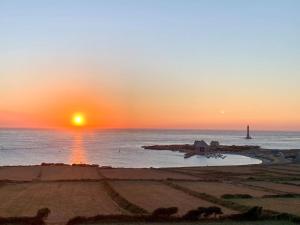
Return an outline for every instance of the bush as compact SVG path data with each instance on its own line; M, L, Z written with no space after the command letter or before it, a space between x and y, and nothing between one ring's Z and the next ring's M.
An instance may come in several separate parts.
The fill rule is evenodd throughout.
M290 214L286 213L281 213L277 215L276 214L275 219L280 220L285 220L289 221L293 218L292 217Z
M44 219L47 218L50 212L51 211L47 208L43 208L39 210L38 211L36 215L36 218Z
M288 193L290 194L285 194L271 195L265 195L261 197L263 198L299 198L300 196L300 194L294 194Z
M182 217L184 220L195 221L199 219L202 213L200 210L196 209L197 210L191 210L189 211L184 215Z
M202 216L206 218L212 216L210 215L214 215L216 217L218 215L224 214L223 213L221 209L221 208L214 206L211 207L206 207L208 208L203 207L199 207L198 210L200 212L200 216Z
M41 166L68 166L68 164L62 163L47 163L43 162L42 161Z
M223 199L247 199L252 198L254 197L248 194L225 194L221 196Z
M223 213L221 209L221 208L214 206L213 206L211 207L206 208L206 213L205 211L204 217L208 217L212 215L214 215L216 217L218 215L224 214Z
M291 221L295 223L300 223L300 217L298 216L293 215L286 213L281 213L277 215L272 218L273 219L285 221Z
M159 208L153 211L152 216L159 217L159 216L170 217L172 215L177 213L178 212L178 208L176 207L171 207L167 208Z
M208 208L202 207L198 207L198 209L188 211L185 215L182 216L182 219L187 220L194 221L199 219L203 216L205 218L209 217L213 215L215 216L223 214L221 208L214 206L210 206L212 207L206 207Z
M225 216L227 220L228 219L236 221L253 221L261 219L265 219L267 217L262 217L262 211L263 213L262 207L256 206L249 209L249 210L243 213L237 214L233 214Z
M200 212L200 216L203 214L205 214L207 210L207 208L203 207L198 207L198 211Z
M47 208L39 209L35 217L0 217L0 224L6 225L9 224L17 224L36 225L45 225L44 219L47 217L50 212L51 211Z
M249 220L257 220L261 218L262 216L262 207L256 206L254 207L253 207L246 212L241 214L242 219Z

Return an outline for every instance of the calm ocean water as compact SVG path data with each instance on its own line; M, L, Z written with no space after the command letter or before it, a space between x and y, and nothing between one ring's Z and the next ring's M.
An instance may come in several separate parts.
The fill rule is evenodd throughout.
M193 130L107 130L85 131L65 131L34 129L0 129L0 165L26 165L39 164L43 162L82 163L94 163L102 166L125 167L165 167L188 166L227 165L236 165L260 163L260 161L246 157L233 155L229 155L224 159L216 159L199 156L195 156L185 160L182 153L167 151L157 151L145 150L141 148L142 145L191 143L195 140L204 140L208 142L212 140L218 140L221 144L250 145L259 145L266 148L279 149L300 148L300 132L253 132L251 135L255 138L251 140L244 140L245 131L215 131Z

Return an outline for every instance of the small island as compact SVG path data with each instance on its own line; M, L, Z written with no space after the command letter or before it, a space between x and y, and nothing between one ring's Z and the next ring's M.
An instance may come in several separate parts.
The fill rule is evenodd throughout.
M185 158L191 157L195 155L200 155L204 156L208 158L212 157L217 158L226 158L225 154L230 154L241 155L261 160L263 164L292 163L300 163L300 149L289 149L285 150L281 149L266 149L259 146L253 145L220 145L218 141L211 141L209 145L204 140L196 141L192 144L182 144L162 145L142 146L142 148L152 150L167 150L181 152L185 153Z

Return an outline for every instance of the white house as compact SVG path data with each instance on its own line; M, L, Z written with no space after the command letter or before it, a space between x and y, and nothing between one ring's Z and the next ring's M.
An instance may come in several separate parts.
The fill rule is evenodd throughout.
M209 150L209 146L205 141L201 140L202 141L196 141L194 142L194 146L196 153L203 153Z

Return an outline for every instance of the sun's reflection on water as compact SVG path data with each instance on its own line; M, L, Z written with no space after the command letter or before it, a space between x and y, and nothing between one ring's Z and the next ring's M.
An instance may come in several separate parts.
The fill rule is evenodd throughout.
M79 132L76 132L75 134L74 132L73 143L71 151L70 163L73 164L84 164L88 163L86 156L86 151L84 147L83 140L83 133Z

